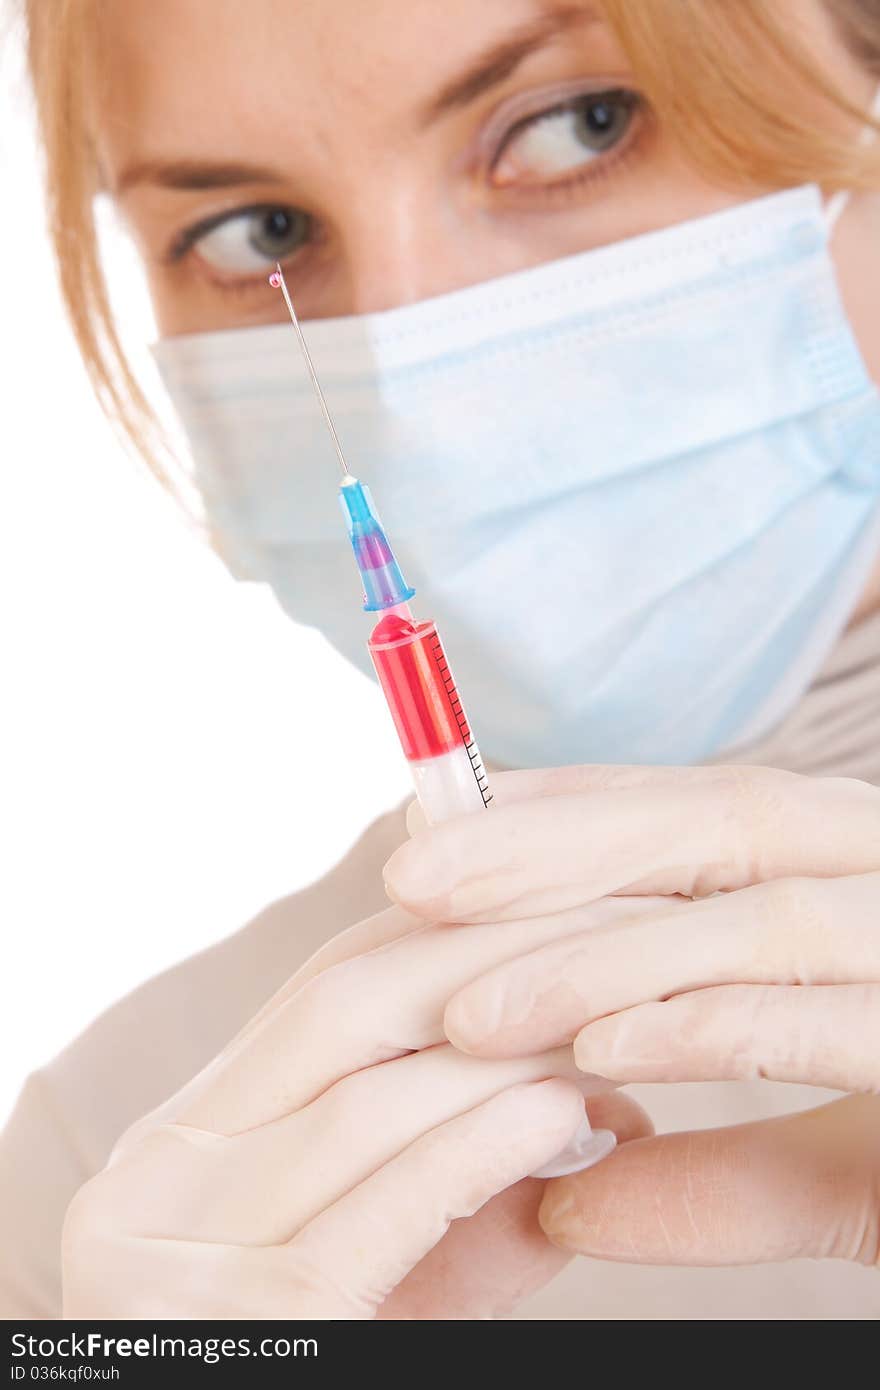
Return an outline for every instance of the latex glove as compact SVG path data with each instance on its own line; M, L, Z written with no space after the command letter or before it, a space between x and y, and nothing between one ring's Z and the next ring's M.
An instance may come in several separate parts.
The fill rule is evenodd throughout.
M622 916L495 968L451 998L444 1020L448 1037L468 1054L501 1058L573 1040L578 1065L623 1083L765 1077L864 1092L880 1089L880 790L854 780L805 778L765 768L736 767L700 769L578 768L494 778L497 808L467 826L455 821L417 833L385 866L390 892L411 909L474 922L486 917L516 919L622 893ZM813 1254L877 1260L880 1223L880 1101L861 1097L791 1118L719 1131L644 1140L590 1173L553 1184L545 1199L542 1223L564 1246L613 1259L725 1263ZM665 902L642 903L633 894L666 894Z
M466 1058L443 1042L442 1011L450 992L515 951L553 938L561 924L532 922L508 941L506 929L484 928L465 934L424 924L393 908L338 938L297 974L219 1056L182 1091L123 1135L106 1169L82 1188L69 1209L63 1240L64 1316L76 1318L374 1317L482 1317L501 1312L556 1273L566 1259L543 1238L535 1218L542 1184L525 1176L562 1149L584 1120L583 1084L567 1050L502 1062ZM599 1122L618 1128L623 1138L651 1128L633 1106L613 1095L597 1099Z

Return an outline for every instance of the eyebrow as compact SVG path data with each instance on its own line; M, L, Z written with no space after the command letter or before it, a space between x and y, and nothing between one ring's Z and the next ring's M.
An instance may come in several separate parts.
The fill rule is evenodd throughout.
M579 4L557 6L536 20L521 26L505 39L493 45L477 57L464 72L445 85L420 113L419 123L424 127L448 112L466 105L510 76L526 58L563 32L595 23L598 15L590 4L582 0ZM142 159L124 167L112 189L118 197L136 185L147 183L167 189L190 191L230 188L255 183L284 183L283 171L266 166L224 161Z
M118 196L134 185L146 182L165 188L183 190L199 190L235 187L243 184L263 182L270 183L283 181L283 173L269 167L239 163L186 160L165 161L148 159L139 161L124 168L116 183L114 191Z
M444 114L468 104L486 91L502 82L514 72L526 58L560 34L574 28L594 24L598 17L591 5L582 4L557 6L537 20L521 26L505 39L489 48L476 58L465 72L448 83L424 109L421 120L424 125L430 124Z

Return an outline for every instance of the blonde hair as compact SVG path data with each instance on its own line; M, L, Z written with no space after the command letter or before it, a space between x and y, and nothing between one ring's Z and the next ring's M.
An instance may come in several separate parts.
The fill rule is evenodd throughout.
M815 181L827 190L880 188L880 146L859 145L853 138L851 123L868 117L828 80L817 61L782 28L777 0L601 0L609 23L627 53L638 82L689 158L713 179L768 189ZM177 490L154 416L122 350L99 257L94 205L100 182L96 150L89 124L86 69L94 21L93 0L25 0L31 72L44 151L50 227L63 295L80 350L101 405L167 486ZM880 0L824 0L832 22L852 54L880 79Z

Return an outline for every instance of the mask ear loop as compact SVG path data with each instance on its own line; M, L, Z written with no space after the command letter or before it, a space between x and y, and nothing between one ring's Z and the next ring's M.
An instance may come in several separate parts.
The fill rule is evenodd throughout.
M842 214L851 198L852 189L841 189L834 193L826 205L825 212L825 223L829 238ZM866 125L861 131L857 142L860 147L869 146L877 139L878 133L874 126ZM878 86L868 113L873 120L880 120L880 85Z

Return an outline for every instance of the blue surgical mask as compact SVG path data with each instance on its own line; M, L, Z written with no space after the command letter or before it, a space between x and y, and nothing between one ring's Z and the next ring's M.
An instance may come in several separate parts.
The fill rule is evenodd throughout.
M511 767L591 762L693 763L767 731L799 697L846 621L880 545L880 403L840 303L819 191L805 187L389 312L306 324L306 335L352 471L370 484L421 614L437 620L483 751ZM236 575L269 583L292 619L319 628L353 663L370 672L355 572L337 507L333 455L289 325L168 338L156 348L163 377L187 431L211 529Z

